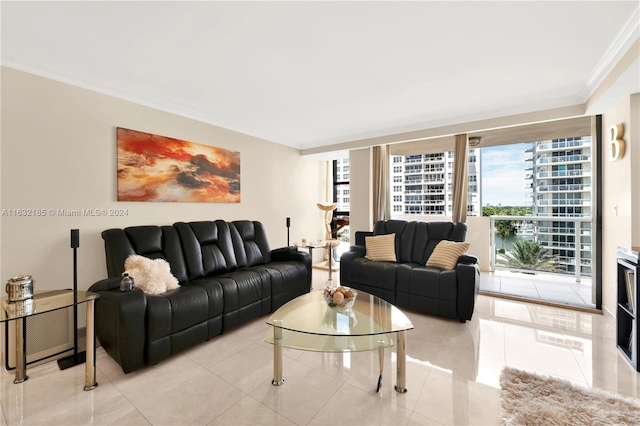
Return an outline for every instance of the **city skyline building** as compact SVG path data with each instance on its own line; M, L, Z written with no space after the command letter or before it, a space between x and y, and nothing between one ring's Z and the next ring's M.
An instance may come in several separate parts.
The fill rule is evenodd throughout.
M441 215L446 216L452 214L453 155L452 151L445 152L402 156L397 155L391 156L391 213L398 215ZM468 158L468 198L467 215L472 216L481 216L481 158L480 149L470 147Z
M570 218L592 217L591 136L556 139L532 143L527 152L531 154L525 161L532 163L526 168L526 189L530 191L531 204L533 216L558 217L558 220L546 221L535 221L535 236L549 254L556 256L563 271L573 274L591 276L591 243L592 227L590 221L570 220Z
M334 160L334 182L336 183L334 191L335 191L334 200L337 204L336 211L341 212L349 212L350 208L349 206L350 200L350 191L349 184L350 174L349 157Z

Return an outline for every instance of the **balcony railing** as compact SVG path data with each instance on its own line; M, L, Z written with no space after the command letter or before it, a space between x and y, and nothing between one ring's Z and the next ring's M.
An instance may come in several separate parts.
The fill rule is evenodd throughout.
M583 169L579 170L575 170L555 171L542 171L537 173L536 176L538 179L551 178L562 177L591 176L591 171L587 169Z
M537 151L546 150L564 149L568 148L583 147L590 147L590 141L586 140L581 140L575 141L576 140L572 141L551 142L537 143L536 149Z
M429 157L425 158L419 157L407 157L404 162L404 164L428 163L439 162L445 161L443 156L439 156L437 157Z
M524 240L537 241L551 252L555 250L574 251L574 257L556 255L559 267L565 267L565 272L559 272L564 275L571 274L575 275L576 281L580 281L581 274L590 276L590 267L592 260L591 243L590 238L592 217L545 216L490 216L490 241L491 247L490 270L493 271L497 268L502 269L515 269L504 265L497 264L498 249L497 242L496 221L513 221L519 224L515 235L511 237L511 241L502 242L513 243L518 240ZM566 226L549 226L551 222L560 222ZM562 236L563 241L553 241L553 235ZM572 236L572 241L565 241Z
M591 206L591 200L579 199L558 199L554 200L552 199L550 200L536 200L535 203L536 205L545 206L564 206L568 205L575 206Z
M539 164L559 163L572 162L590 161L590 156L586 155L564 155L566 156L550 157L542 157L535 161Z
M425 174L426 175L414 176L405 176L404 185L430 184L445 184L445 179L442 174L434 176L433 175Z
M535 228L539 234L575 234L575 228L567 227L555 227L539 226ZM590 233L586 233L585 230L580 229L580 235L585 236L590 236Z
M591 191L591 185L587 184L565 184L563 185L541 185L537 187L537 192L547 192L552 191L550 192L569 191Z
M422 194L429 195L427 194L434 195L441 195L445 194L445 190L406 190L405 189L404 194Z

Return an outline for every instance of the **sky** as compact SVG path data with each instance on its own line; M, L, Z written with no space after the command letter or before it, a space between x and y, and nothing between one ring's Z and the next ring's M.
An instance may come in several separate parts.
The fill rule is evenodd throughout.
M482 206L525 206L530 199L524 198L526 194L532 191L525 188L525 166L532 163L525 163L526 156L525 151L531 144L512 144L500 146L483 148L481 160L482 198Z

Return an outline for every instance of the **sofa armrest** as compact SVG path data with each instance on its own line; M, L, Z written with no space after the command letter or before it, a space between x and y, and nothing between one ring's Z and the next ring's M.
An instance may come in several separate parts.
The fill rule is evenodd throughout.
M101 295L95 302L95 325L96 335L101 345L110 356L119 363L125 373L129 373L145 366L146 325L145 320L147 301L145 294L140 289L124 292L120 292L119 288L121 277L117 277L98 281L88 289Z
M296 246L289 246L272 250L270 256L272 261L278 262L283 261L299 261L309 265L309 271L311 267L311 257L308 253L303 251L299 251Z
M365 237L370 236L374 236L374 233L371 231L356 231L355 235L355 239L356 245L363 246L364 248L365 244Z
M460 263L456 266L457 284L457 301L456 306L458 318L463 322L467 320L470 320L474 311L475 303L479 291L480 277L480 271L478 263Z
M270 254L271 260L272 262L295 261L301 262L304 264L307 271L307 284L310 290L311 289L312 283L312 260L311 255L307 252L299 251L296 246L290 246L272 250Z
M271 256L277 256L282 254L293 253L297 251L297 247L295 246L285 246L287 247L283 247L271 250Z
M355 257L364 257L366 253L366 249L364 246L358 245L351 245L348 253L353 253L354 258Z
M365 246L353 245L355 246L351 246L349 251L343 253L340 258L340 284L346 286L351 286L350 276L351 266L352 261L355 259L364 257L366 253Z
M459 258L457 262L459 264L477 264L479 259L475 256L462 254Z

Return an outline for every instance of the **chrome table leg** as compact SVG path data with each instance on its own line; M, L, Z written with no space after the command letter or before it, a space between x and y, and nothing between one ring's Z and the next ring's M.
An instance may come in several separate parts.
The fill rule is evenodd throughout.
M278 386L282 385L284 383L282 363L282 348L280 344L280 340L282 339L282 333L283 331L281 327L275 325L273 326L274 338L274 371L272 383L273 385ZM278 322L275 319L274 322Z
M379 341L379 347L378 351L379 357L379 366L380 368L379 375L376 392L380 392L379 391L382 385L382 380L384 361L384 346L383 348L384 341Z
M25 382L28 378L26 374L26 352L25 329L25 318L20 318L16 320L15 334L16 354L16 363L14 384Z
M395 390L400 393L407 393L406 382L406 331L398 331L397 334L397 384L396 382Z
M85 371L85 381L84 390L86 391L91 390L96 388L98 384L96 380L96 370L95 347L95 329L94 300L88 300L86 304L86 348Z

